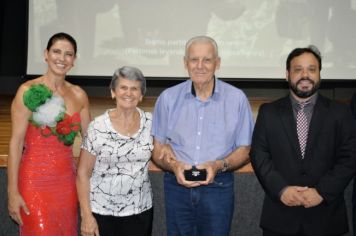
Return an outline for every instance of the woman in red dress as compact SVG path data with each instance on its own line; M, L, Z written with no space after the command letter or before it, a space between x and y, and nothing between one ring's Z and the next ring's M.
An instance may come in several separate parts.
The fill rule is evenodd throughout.
M73 161L72 144L77 133L86 131L90 119L88 98L86 94L80 87L67 82L65 78L68 71L73 67L76 56L77 48L75 40L69 35L65 33L57 33L50 38L44 53L45 60L48 64L48 68L45 74L35 79L26 82L19 87L11 106L12 134L8 159L8 208L11 218L19 224L21 235L47 235L60 235L71 236L77 235L77 225L78 221L75 179L76 169Z

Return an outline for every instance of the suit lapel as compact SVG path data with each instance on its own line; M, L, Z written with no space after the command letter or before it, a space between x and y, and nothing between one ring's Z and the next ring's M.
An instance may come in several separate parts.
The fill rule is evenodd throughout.
M292 107L292 105L289 96L288 96L281 100L281 102L279 108L279 112L283 127L287 135L289 141L295 153L295 156L300 157L301 160L301 152L300 150L298 138L296 130L296 123L293 112Z
M314 144L318 137L318 135L320 131L324 124L325 119L328 115L328 105L325 99L320 95L319 95L315 105L310 123L309 128L307 143L306 148L305 159L307 159L311 154L311 148Z

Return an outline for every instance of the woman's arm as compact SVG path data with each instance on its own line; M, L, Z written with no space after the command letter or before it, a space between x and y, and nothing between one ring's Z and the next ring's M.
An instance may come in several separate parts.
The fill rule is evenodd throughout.
M80 159L78 168L76 181L78 197L80 205L80 211L82 220L81 223L81 229L82 235L99 235L98 226L96 221L91 211L89 193L90 195L90 178L96 161L96 157L84 149L81 149Z
M83 138L87 130L89 124L91 120L90 112L89 107L89 100L87 95L82 89L83 92L80 96L81 100L83 104L82 108L80 112L81 122L81 134Z
M18 172L23 150L25 136L28 124L28 120L31 116L31 112L26 108L23 102L23 94L27 87L26 85L22 85L19 89L12 103L11 107L11 111L12 133L9 146L9 151L7 167L8 181L8 207L9 213L12 219L16 221L18 224L22 225L22 221L20 211L21 207L27 215L30 213L22 197L19 192L18 187Z

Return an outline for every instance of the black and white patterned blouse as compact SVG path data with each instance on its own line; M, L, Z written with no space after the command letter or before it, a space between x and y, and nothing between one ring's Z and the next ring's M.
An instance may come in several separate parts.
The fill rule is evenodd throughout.
M148 174L148 165L153 147L153 140L150 134L152 119L152 114L137 108L140 114L140 127L137 133L130 137L119 134L113 127L109 115L109 110L97 117L90 123L87 133L82 142L81 148L86 150L96 157L96 161L90 181L90 198L92 211L96 214L118 216L126 216L138 214L152 207L152 193L151 186Z

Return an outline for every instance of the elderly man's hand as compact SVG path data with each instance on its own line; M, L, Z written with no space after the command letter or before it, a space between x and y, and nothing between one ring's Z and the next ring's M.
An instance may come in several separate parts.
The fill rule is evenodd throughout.
M220 168L218 161L211 161L204 163L197 166L198 169L206 169L207 173L207 177L206 181L200 181L199 183L202 185L207 185L213 182L217 173Z
M193 167L191 165L183 163L183 162L176 160L171 160L170 163L171 168L173 171L176 177L178 183L184 186L189 188L194 187L196 187L200 185L200 182L196 181L187 181L185 178L184 174L184 170L189 170Z
M160 149L160 153L159 151L158 158L159 160L166 159L168 161L172 160L170 159L175 159L175 155L173 151L173 150L169 144L161 144Z

